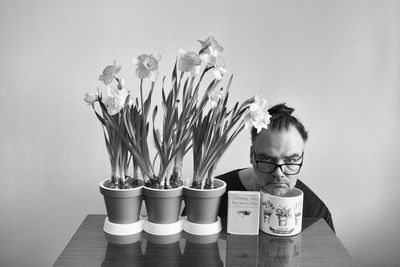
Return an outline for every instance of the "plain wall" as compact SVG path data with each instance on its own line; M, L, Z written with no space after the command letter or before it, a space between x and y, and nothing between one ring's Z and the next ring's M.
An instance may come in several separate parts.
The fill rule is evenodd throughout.
M260 92L271 105L284 102L296 109L295 113L309 130L310 138L307 144L301 179L323 199L332 212L338 236L355 260L362 266L391 266L400 261L400 208L398 197L400 166L399 162L400 64L400 1L296 1L158 1L2 1L0 5L0 68L1 86L0 109L0 168L2 177L0 181L0 266L51 266L88 213L106 213L97 183L109 176L110 169L100 125L91 109L82 100L85 92L94 92L100 84L97 79L104 67L115 60L122 65L122 75L131 89L138 90L138 81L133 73L132 56L157 51L161 52L160 73L169 79L178 49L183 48L196 51L200 48L196 40L212 35L225 47L224 55L228 71L234 74L230 101L242 101ZM243 131L221 160L217 172L221 173L235 168L249 166L249 131ZM185 176L191 176L190 159L184 168Z

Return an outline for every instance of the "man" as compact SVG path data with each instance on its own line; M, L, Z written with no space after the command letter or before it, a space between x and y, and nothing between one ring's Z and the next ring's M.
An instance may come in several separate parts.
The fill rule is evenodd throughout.
M288 107L284 104L279 104L267 110L271 116L268 129L263 129L258 133L254 127L251 132L252 144L250 151L250 160L252 168L241 169L235 170L219 176L217 178L225 181L227 184L226 192L222 198L219 216L227 217L227 192L232 190L237 191L257 191L262 190L274 195L282 196L287 192L295 187L303 191L304 195L303 208L303 217L313 217L324 218L332 230L335 232L331 214L329 210L319 197L302 182L298 179L298 175L302 166L304 157L304 147L309 135L300 121L290 114L295 110Z

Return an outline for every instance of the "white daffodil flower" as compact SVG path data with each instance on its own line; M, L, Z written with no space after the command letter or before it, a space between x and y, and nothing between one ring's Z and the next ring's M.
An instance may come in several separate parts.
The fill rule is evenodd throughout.
M178 51L178 55L177 66L178 70L184 72L191 72L192 76L196 76L199 74L200 70L201 61L200 57L196 53L184 50L185 49L181 49Z
M209 53L204 53L200 55L201 60L207 64L207 66L213 67L213 73L217 80L220 80L224 74L228 72L225 68L225 63L223 57L219 55L219 54L218 50L210 46L208 49Z
M113 65L109 65L105 67L102 74L98 77L101 82L102 80L105 85L110 85L113 80L115 75L118 74L121 69L121 66L117 66L116 63L116 61L114 59Z
M198 40L200 43L202 47L200 51L200 54L207 50L207 49L211 47L211 48L215 49L220 52L223 52L224 48L220 45L218 43L216 39L212 36L209 36L205 41L199 40Z
M224 91L221 89L215 89L208 95L210 100L213 107L216 107L218 104L219 100L223 99L225 95Z
M99 100L99 96L98 93L85 93L85 96L83 100L89 105L93 105L93 103Z
M245 113L243 117L243 119L245 122L245 127L246 129L250 127L250 126L254 126L257 130L257 134L258 133L264 128L267 130L271 115L269 114L265 99L262 99L257 96L256 95L255 100L252 104L251 104L249 108Z
M110 115L114 115L118 113L121 110L125 103L127 97L128 97L129 93L127 88L123 88L122 90L115 89L110 86L107 87L108 91L108 96L104 98L103 102L106 106L107 107L107 111Z
M132 60L133 62L136 66L136 74L139 79L143 79L148 78L153 82L155 82L158 78L159 73L158 64L161 58L161 55L157 52L155 52L149 55L143 54Z
M127 103L130 108L132 106L135 105L136 102L134 97L130 92L128 98L129 96L129 98Z

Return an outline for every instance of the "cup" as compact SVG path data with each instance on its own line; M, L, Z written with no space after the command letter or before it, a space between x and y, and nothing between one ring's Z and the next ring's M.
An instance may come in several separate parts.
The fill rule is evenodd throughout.
M260 230L268 234L276 236L291 236L296 235L301 232L302 226L303 197L303 192L299 189L295 188L288 192L283 196L275 196L261 190L260 193L261 197L260 214Z

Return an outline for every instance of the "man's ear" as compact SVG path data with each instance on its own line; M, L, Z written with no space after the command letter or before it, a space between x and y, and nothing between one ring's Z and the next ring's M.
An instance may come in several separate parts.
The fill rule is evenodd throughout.
M250 146L250 162L253 166L255 162L255 159L253 157L253 146Z

